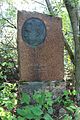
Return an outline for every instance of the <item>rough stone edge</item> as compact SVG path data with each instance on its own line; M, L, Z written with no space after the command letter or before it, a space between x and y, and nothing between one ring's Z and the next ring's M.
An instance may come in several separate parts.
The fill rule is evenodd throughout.
M66 82L62 80L57 81L58 80L53 81L41 82L20 82L19 84L19 88L18 88L20 93L21 92L30 93L28 94L35 92L33 91L38 91L40 90L47 91L45 90L50 91L53 93L53 99L55 99L59 96L61 96L61 95L64 91L65 89L66 91Z

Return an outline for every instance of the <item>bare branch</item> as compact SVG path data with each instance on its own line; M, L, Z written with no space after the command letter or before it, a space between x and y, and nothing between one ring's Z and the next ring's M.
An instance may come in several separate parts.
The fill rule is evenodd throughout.
M49 0L45 0L46 3L49 11L52 16L53 14L53 9Z
M64 37L64 43L66 50L67 50L71 60L74 65L75 65L74 59L74 55L66 39Z
M46 7L47 6L42 3L35 0L31 0L33 1Z
M17 29L17 28L12 22L11 24L11 20L10 22L7 18L2 18L9 23L13 28Z
M64 43L66 50L67 50L71 60L74 65L75 65L74 59L74 55L66 39L64 37ZM49 11L52 16L53 14L53 9L49 0L45 0Z

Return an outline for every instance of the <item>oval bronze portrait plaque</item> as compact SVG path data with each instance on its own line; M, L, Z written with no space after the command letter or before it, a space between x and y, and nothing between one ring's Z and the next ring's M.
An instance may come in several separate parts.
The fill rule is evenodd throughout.
M37 18L31 18L27 19L24 23L22 27L22 39L32 47L34 48L43 43L45 39L46 35L46 27L44 23L41 19Z

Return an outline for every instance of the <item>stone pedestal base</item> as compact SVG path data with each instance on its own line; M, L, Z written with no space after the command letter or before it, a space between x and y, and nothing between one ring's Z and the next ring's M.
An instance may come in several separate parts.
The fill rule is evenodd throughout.
M66 91L66 82L64 81L58 80L60 81L55 80L55 81L41 82L29 82L21 83L19 84L19 88L20 92L32 93L32 92L40 90L46 91L45 90L51 91L53 94L53 99L55 99L62 94L65 89Z

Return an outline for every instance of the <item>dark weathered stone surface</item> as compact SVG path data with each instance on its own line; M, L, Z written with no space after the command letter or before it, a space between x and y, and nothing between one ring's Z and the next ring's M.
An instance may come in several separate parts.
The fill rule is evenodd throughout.
M67 115L67 113L66 109L62 108L59 110L59 117L61 117L62 118L66 113Z
M56 80L62 80L64 71L63 73L64 68L63 63L63 52L64 48L63 37L62 32L61 19L57 17L53 17L45 15L38 13L34 13L22 11L20 12L18 12L18 35L17 33L18 39L17 37L18 46L19 64L20 77L20 81L46 81L51 80L49 81ZM45 23L47 32L47 35L43 44L40 44L38 47L34 48L30 47L29 44L25 43L22 37L21 33L22 27L25 21L26 20L32 17L33 17L41 19Z
M20 91L27 92L29 93L35 91L36 89L36 91L43 88L44 85L43 82L28 82L26 83L20 84Z
M55 81L41 82L28 82L22 83L22 81L19 85L19 90L20 92L24 92L29 93L29 94L34 92L35 91L41 90L46 91L47 90L52 92L53 94L53 99L55 99L60 96L61 96L64 90L66 90L66 83L64 81L58 80L60 81L55 80Z

